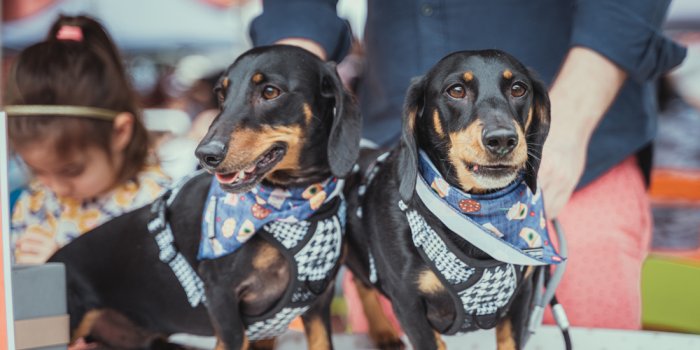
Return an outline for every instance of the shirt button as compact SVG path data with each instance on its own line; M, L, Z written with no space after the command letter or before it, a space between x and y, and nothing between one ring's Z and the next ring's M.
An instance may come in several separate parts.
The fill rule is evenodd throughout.
M424 4L421 8L421 12L423 16L429 17L433 15L434 10L432 6L428 4Z

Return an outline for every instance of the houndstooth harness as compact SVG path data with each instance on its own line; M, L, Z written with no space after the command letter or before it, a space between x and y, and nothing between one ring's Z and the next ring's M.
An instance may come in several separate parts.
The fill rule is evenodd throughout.
M278 247L283 254L290 262L291 281L284 295L276 307L262 316L253 318L243 318L247 328L247 335L249 339L254 340L265 339L277 336L285 332L289 324L293 319L307 311L315 301L327 288L340 265L339 260L345 223L345 202L340 197L336 197L320 209L319 213L304 221L296 223L289 223L278 221L267 224L259 234L269 242Z
M407 206L403 201L399 201L398 206L405 214L412 234L412 241L424 261L439 278L454 301L456 314L454 322L444 333L448 335L480 329L492 328L508 309L515 296L527 265L546 265L562 258L549 248L544 257L541 249L520 249L502 239L504 235L497 235L472 221L466 221L439 197L445 197L445 191L437 195L438 190L445 190L445 186L428 185L421 176L417 177L416 192L418 197L435 216L453 232L493 257L491 260L478 260L465 255L441 230L435 231L418 211ZM359 188L359 195L363 196L367 186L375 176L379 167L390 154L386 153L378 157L366 172L365 183ZM377 278L374 257L369 255L370 281L376 284ZM358 217L362 217L362 209L355 213ZM474 208L466 207L463 212Z
M494 327L497 321L508 308L522 279L524 267L493 260L484 261L472 259L465 255L448 239L431 228L422 216L415 210L409 209L401 202L400 207L405 211L412 234L413 242L423 259L442 281L455 303L456 317L452 325L445 333L449 335L479 329L486 329Z
M278 248L289 262L291 277L287 290L276 306L260 317L245 317L246 335L251 340L267 339L285 332L290 322L308 310L315 301L327 288L340 265L339 260L345 223L345 200L339 195L332 195L315 214L306 220L292 223L279 221L269 222L256 234ZM151 205L151 218L148 224L149 232L153 235L160 249L160 260L169 265L186 293L191 306L195 307L201 303L206 304L204 283L184 257L176 248L173 235L167 220L167 210L181 189L187 182L202 173L198 172L184 179L167 191Z

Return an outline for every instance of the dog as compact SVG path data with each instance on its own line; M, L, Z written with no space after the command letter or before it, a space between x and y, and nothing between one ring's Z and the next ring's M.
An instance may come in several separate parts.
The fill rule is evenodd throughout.
M546 88L529 70L508 53L495 50L457 52L444 57L423 76L413 80L406 94L400 144L370 163L381 151L363 151L362 161L365 176L354 189L348 191L348 238L350 247L347 264L353 272L361 301L369 320L370 335L381 348L402 348L401 339L377 306L377 290L390 299L398 319L414 349L445 349L440 335L496 327L498 349L521 349L527 337L528 322L534 294L533 273L540 267L511 265L499 262L484 251L454 232L437 214L448 212L478 212L482 204L469 198L482 198L517 185L520 192L532 192L537 199L537 175L543 145L550 125L550 105ZM431 208L416 191L427 167L436 178L425 184L432 198L445 197L458 190L466 194L456 207ZM499 294L488 300L480 297L481 293L489 297L489 288L498 289ZM510 286L495 280L495 276L506 276ZM482 289L471 296L462 292L478 287ZM503 234L494 228L493 236ZM527 235L527 239L537 240L536 236ZM489 302L480 307L479 300ZM455 266L457 271L446 271Z
M331 349L329 307L333 292L333 282L342 251L342 236L326 236L316 239L322 227L337 235L343 202L339 196L314 196L308 201L315 210L307 220L306 230L299 230L299 223L282 222L260 227L253 233L243 224L239 232L245 232L247 241L231 253L217 251L215 258L202 258L202 238L220 249L218 238L203 233L203 223L211 219L205 210L212 204L211 193L221 191L228 204L262 185L281 190L306 188L317 195L324 191L315 185L327 179L337 182L350 172L358 157L361 125L360 115L354 99L343 87L333 63L326 63L301 48L277 45L252 49L238 57L219 80L215 89L220 105L220 112L196 150L196 155L209 174L202 171L175 186L152 204L117 218L83 235L58 251L49 261L65 263L67 272L68 304L73 340L81 337L109 348L178 348L167 341L166 335L179 332L217 336L217 349L268 349L274 346L273 334L260 327L272 325L277 331L284 330L293 316L301 312L310 349ZM273 197L265 204L258 191L252 211L256 219L270 213ZM325 243L332 238L331 250L322 261L309 244ZM285 301L304 307L287 307ZM250 339L254 327L259 337ZM280 232L287 235L283 240L276 235ZM320 273L316 263L324 266Z

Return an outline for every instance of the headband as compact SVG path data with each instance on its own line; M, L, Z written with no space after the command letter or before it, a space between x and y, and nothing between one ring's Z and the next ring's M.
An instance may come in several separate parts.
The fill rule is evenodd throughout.
M5 111L9 117L30 116L49 115L53 115L90 118L109 121L113 121L120 112L112 110L94 107L63 105L9 105L5 107Z

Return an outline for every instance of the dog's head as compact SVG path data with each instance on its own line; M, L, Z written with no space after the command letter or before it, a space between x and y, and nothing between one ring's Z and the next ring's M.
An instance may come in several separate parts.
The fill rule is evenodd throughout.
M196 155L204 168L213 173L226 191L233 192L247 191L264 179L272 183L284 186L318 180L331 174L342 178L350 172L358 155L361 132L359 111L353 98L343 87L333 63L325 63L305 50L291 46L278 45L252 49L239 57L220 78L215 89L220 105L220 112L210 127L208 132L196 149Z
M424 150L448 182L467 192L482 193L503 188L516 179L521 171L525 171L525 181L534 192L537 186L536 179L541 157L542 147L548 133L550 121L550 105L546 88L532 73L513 57L506 53L496 50L456 52L445 57L424 76L414 79L408 90L404 110L402 135L399 158L402 175L400 186L400 194L405 201L412 197L416 180L417 162L417 148Z

